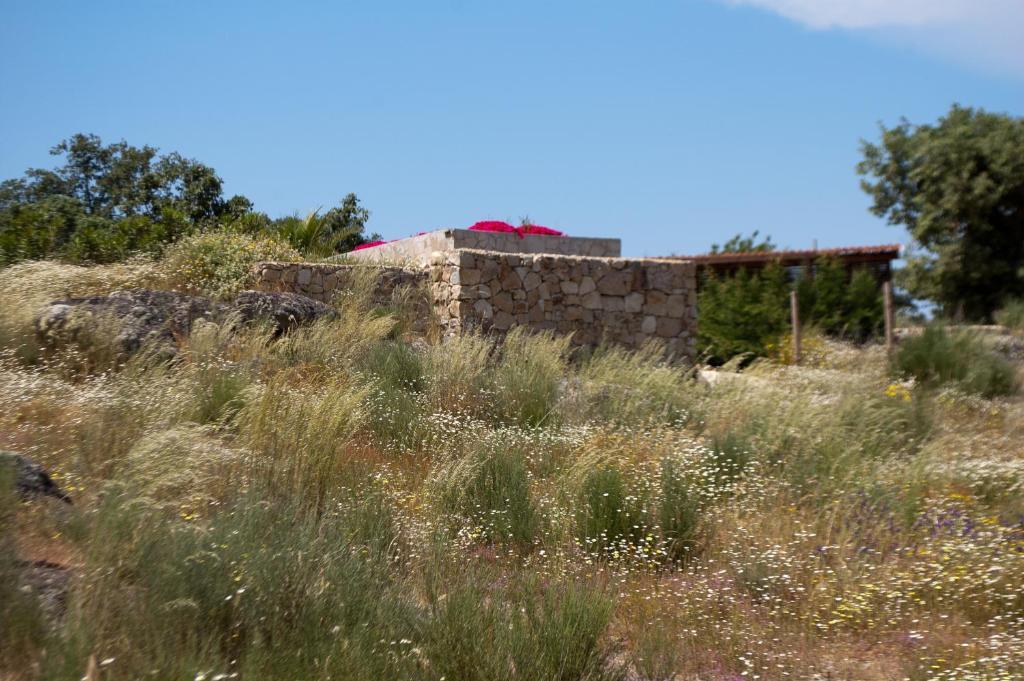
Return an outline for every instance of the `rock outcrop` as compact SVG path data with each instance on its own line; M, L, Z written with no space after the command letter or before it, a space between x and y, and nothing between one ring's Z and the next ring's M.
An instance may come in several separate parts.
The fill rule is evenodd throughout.
M276 337L298 326L336 314L334 307L295 293L248 291L241 292L231 303L216 302L207 298L166 291L132 289L114 292L109 295L67 299L51 302L36 315L35 326L37 336L43 345L53 349L76 345L84 348L102 341L108 343L120 358L125 359L146 346L162 356L173 357L177 350L177 341L188 336L196 322L200 320L219 322L233 319L245 323L263 320L269 321Z
M296 293L278 292L243 291L234 299L231 308L242 322L251 322L269 319L273 326L276 337L296 327L312 323L322 318L333 318L337 314L335 309L327 304Z
M35 324L37 336L44 346L56 348L78 344L84 346L97 343L101 337L107 341L125 357L132 355L144 346L156 348L174 355L175 339L187 337L197 319L214 319L223 313L223 306L205 298L190 296L174 292L143 289L114 291L111 295L59 300L51 303L37 314Z
M31 459L14 452L0 451L0 468L4 468L12 472L15 487L20 497L27 500L46 496L54 498L69 504L72 503L70 497L61 490L42 466Z

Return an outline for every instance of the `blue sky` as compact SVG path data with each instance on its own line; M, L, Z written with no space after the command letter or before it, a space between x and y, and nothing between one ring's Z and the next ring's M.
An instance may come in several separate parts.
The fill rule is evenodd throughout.
M330 206L352 190L372 212L370 228L390 238L487 219L517 220L523 216L577 235L620 236L628 256L701 252L737 232L762 231L784 246L801 247L906 241L905 233L872 216L854 170L860 138L876 138L878 122L932 122L955 102L1018 115L1024 114L1024 52L1013 34L1024 22L1024 1L997 0L678 0L671 2L387 2L10 2L5 0L0 31L0 178L18 176L29 166L49 166L48 147L78 131L181 152L215 167L230 193L243 193L272 216Z

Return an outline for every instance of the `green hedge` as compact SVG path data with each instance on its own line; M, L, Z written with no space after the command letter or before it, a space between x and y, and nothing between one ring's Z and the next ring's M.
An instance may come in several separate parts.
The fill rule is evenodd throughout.
M850 278L841 262L823 257L815 263L814 277L803 277L795 282L789 281L786 270L776 263L760 271L750 272L743 270L728 277L708 276L702 282L698 302L700 347L714 361L725 361L734 356L747 353L757 356L767 355L772 344L790 330L790 292L796 287L800 303L801 322L831 335L862 342L878 334L882 327L884 316L881 291L873 275L866 270L857 270Z

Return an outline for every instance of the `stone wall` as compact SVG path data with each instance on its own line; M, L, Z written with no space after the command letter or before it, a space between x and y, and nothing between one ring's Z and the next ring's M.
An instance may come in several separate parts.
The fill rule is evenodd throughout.
M621 240L611 238L567 237L528 235L475 231L464 229L446 229L422 234L346 254L345 258L365 262L402 263L423 266L429 262L431 254L439 251L445 252L463 249L473 249L509 253L542 253L599 257L618 257L621 252Z
M351 285L355 276L371 276L375 303L387 305L397 287L429 283L429 296L424 296L422 320L435 319L448 334L476 328L489 333L504 333L516 325L572 335L575 345L593 345L605 339L634 349L650 338L662 339L673 353L694 356L696 331L696 290L695 265L690 261L593 257L540 254L517 254L467 249L444 252L436 250L421 268L373 265L261 262L255 267L256 286L259 290L296 292L324 302Z
M374 304L385 305L391 302L394 290L402 286L415 286L428 281L428 272L421 268L405 268L396 266L320 263L260 262L255 266L254 277L257 290L276 292L291 292L301 294L320 301L329 302L335 294L353 286L356 277L370 277Z
M436 313L451 333L471 327L501 333L517 325L572 334L574 345L593 345L604 339L630 347L638 347L649 338L662 339L673 353L694 356L696 347L696 284L694 263L686 261L497 253L472 249L435 254L430 267L431 291Z

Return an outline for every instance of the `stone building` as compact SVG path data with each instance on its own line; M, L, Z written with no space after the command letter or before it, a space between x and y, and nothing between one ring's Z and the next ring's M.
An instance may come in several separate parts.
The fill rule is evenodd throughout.
M430 317L448 334L472 328L499 334L519 325L571 335L576 345L594 345L605 340L634 348L651 339L661 339L673 354L694 356L696 336L696 273L694 263L684 260L620 257L620 240L472 232L468 230L442 230L351 253L345 258L333 263L258 263L256 270L257 288L268 291L289 291L328 301L357 269L373 268L381 301L389 297L397 286L415 284L424 286L429 293Z

